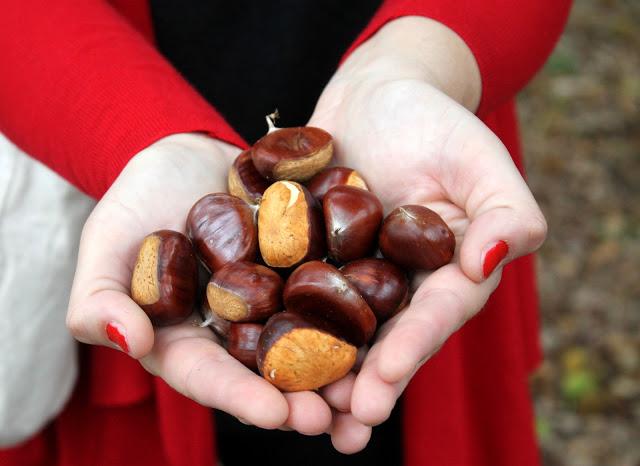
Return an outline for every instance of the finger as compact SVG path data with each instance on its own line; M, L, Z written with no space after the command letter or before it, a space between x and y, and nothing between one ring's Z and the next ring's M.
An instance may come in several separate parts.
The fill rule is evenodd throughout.
M499 282L500 272L495 273L487 280L481 283L477 283L469 279L461 270L457 263L451 263L430 274L416 291L409 305L390 325L390 329L382 329L387 333L376 346L380 346L377 364L378 377L389 383L399 383L422 364L456 331L471 317L481 309Z
M320 394L329 405L336 410L343 413L347 413L350 412L351 396L356 377L355 373L351 372L341 379L331 384L324 387L320 390Z
M397 399L404 389L396 384L384 381L380 376L377 368L379 360L381 348L381 343L376 343L369 352L355 381L352 394L351 403L351 412L356 419L362 424L370 426L376 426L388 419Z
M132 263L138 244L130 239L140 233L139 223L130 212L122 209L104 215L104 205L95 209L83 228L76 271L72 288L66 322L73 336L84 343L116 347L136 358L146 355L152 349L154 336L152 325L144 311L132 301L128 294ZM104 227L109 223L113 224L108 228Z
M456 159L458 166L466 168L456 170L453 176L445 177L449 197L458 205L463 207L470 221L460 248L460 260L462 269L472 280L479 282L487 278L499 265L503 265L516 258L534 251L540 246L546 237L547 225L542 213L520 173L514 164L506 148L488 128L484 127L470 129L467 125L459 125L460 136L453 134L451 140L460 140L457 148L460 152ZM457 150L453 142L453 147L449 145L447 151ZM466 133L471 130L476 133L473 138ZM474 143L464 143L470 140Z
M284 424L289 416L289 409L287 401L279 390L262 378L253 373L234 358L215 342L213 334L209 329L196 327L187 322L178 325L157 330L155 344L151 353L140 361L149 372L161 377L175 390L205 406L219 409L256 426L268 429L274 429Z
M546 236L547 227L543 216L536 204L532 202L518 204L518 200L511 205L499 205L491 207L472 219L465 234L460 253L461 266L465 273L476 282L488 278L499 265L504 265L516 258L534 251L539 248Z
M131 299L125 292L112 289L104 289L93 293L76 302L67 315L67 326L74 337L84 343L113 347L125 352L136 359L142 357L152 350L154 335L152 324L146 314Z
M336 450L344 454L351 454L356 453L364 449L370 440L372 431L371 427L363 424L357 420L354 416L348 413L344 413L334 412L334 420L331 432L331 440L333 445Z
M325 432L330 428L332 421L332 413L330 408L325 401L316 393L309 391L302 391L283 394L289 405L289 415L285 423L286 426L305 435L319 435Z

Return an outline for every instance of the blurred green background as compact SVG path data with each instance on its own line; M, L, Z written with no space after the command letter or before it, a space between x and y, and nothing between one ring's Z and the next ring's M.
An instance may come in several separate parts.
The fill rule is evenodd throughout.
M549 236L538 257L543 326L542 338L546 359L532 379L539 437L545 466L640 466L640 0L575 0L567 29L545 68L520 96L519 106L530 184L549 222Z

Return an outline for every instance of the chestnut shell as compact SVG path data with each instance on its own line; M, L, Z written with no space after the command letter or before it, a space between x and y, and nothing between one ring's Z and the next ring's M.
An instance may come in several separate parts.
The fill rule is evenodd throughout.
M259 371L267 381L284 391L314 390L344 377L356 363L357 348L343 340L327 329L326 323L289 312L274 314L266 323L259 340L256 357Z
M379 235L379 247L382 254L393 262L405 268L417 270L434 270L450 262L454 253L456 240L454 235L442 218L435 212L423 206L417 205L406 205L395 209L384 219Z
M372 253L375 248L378 232L383 216L383 208L381 203L375 195L369 191L352 186L340 185L332 188L326 193L322 201L326 232L326 238L328 254L333 260L343 263L368 256Z
M322 171L316 175L308 182L307 186L311 194L320 201L329 190L335 186L345 185L357 187L363 189L368 190L367 184L357 171L346 167L330 167Z
M213 274L207 288L207 295L209 306L218 316L234 322L254 322L266 319L276 312L282 310L282 292L284 283L280 275L265 266L245 261L240 261L227 264Z
M349 281L360 293L375 314L379 325L400 311L408 301L409 291L409 281L405 271L388 260L380 258L367 258L354 261L343 266L340 270Z
M269 267L292 268L306 261L322 258L326 253L324 223L322 211L318 202L308 191L305 187L298 183L289 181L280 181L273 184L265 191L258 214L258 234L261 257Z
M184 320L194 311L196 301L198 284L198 263L191 243L188 238L181 233L169 230L159 230L145 237L140 248L132 276L131 285L131 297L146 313L154 325L162 326L175 324Z
M313 127L293 127L289 128L281 128L270 132L255 143L251 152L254 165L257 171L268 180L306 181L326 167L330 161L333 153L333 144L331 135L322 129Z
M245 150L235 160L230 169L228 177L228 190L230 194L238 197L250 204L254 205L259 203L264 192L269 186L269 181L262 177L255 167L252 160L251 150Z
M367 342L374 334L376 327L376 318L366 302L351 283L344 276L338 269L331 265L320 261L310 261L298 267L291 275L285 284L283 299L286 310L316 319L321 319L332 325L338 336L355 345L360 346Z
M250 323L231 323L225 344L228 353L247 367L253 370L258 370L256 354L257 355L258 342L264 326L262 324Z
M257 228L254 219L254 213L250 206L240 198L224 193L207 194L195 203L187 217L187 233L192 240L199 256L210 271L216 271L227 263L244 260L249 261L255 261L258 247Z

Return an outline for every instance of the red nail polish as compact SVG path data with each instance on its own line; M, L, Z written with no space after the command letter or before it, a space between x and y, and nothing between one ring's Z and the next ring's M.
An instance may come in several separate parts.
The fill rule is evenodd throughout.
M486 279L493 271L496 267L505 257L508 254L509 248L506 242L501 240L488 251L485 255L483 267L483 274Z
M111 322L106 327L106 332L109 339L111 341L120 347L124 352L128 353L129 351L128 345L121 326L119 324Z

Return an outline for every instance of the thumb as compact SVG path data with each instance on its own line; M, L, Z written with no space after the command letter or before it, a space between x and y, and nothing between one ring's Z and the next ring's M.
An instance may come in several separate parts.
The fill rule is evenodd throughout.
M67 316L67 326L74 337L81 342L89 344L116 347L134 358L139 359L151 351L154 340L154 332L151 323L143 310L139 308L127 294L121 290L104 288L95 291L74 301L70 307Z
M502 166L501 173L494 177L482 177L473 188L474 193L469 199L482 199L476 203L467 203L467 214L470 221L460 248L460 262L462 270L468 277L477 282L485 280L499 267L519 257L530 253L538 249L545 239L547 231L547 224L541 211L523 179L513 164L509 163Z
M138 247L136 229L127 225L120 225L116 219L112 221L113 225L107 227L104 221L103 207L99 203L83 228L75 276L72 288L66 322L71 334L78 340L84 343L118 348L137 359L147 354L154 345L154 331L151 323L145 312L129 297L129 282L131 274L130 258L134 256ZM107 211L107 218L117 219L117 214Z
M478 283L489 277L496 269L517 258L535 251L544 241L547 231L547 224L541 211L521 174L515 165L507 149L493 132L478 120L474 118L465 120L467 124L460 124L452 134L447 148L451 153L456 166L451 171L457 175L449 180L449 191L456 204L463 208L469 221L460 248L460 266L467 277Z
M487 279L495 269L519 257L535 251L542 243L546 236L547 227L543 216L537 207L511 205L493 208L486 211L474 218L468 228L463 241L460 255L461 267L467 276L477 282Z

